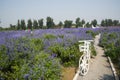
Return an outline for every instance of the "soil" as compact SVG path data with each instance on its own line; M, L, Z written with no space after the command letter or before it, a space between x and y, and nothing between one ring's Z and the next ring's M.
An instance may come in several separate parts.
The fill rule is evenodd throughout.
M62 71L63 69L62 73L63 77L62 75L62 80L73 80L73 78L75 74L76 68L74 67L63 67Z

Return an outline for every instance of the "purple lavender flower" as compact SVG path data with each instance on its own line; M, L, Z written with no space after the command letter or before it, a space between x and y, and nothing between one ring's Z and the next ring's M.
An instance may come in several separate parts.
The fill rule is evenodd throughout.
M57 54L53 53L51 56L51 58L53 58L57 57Z
M29 76L31 76L29 74L25 74L24 77L25 80L29 80Z

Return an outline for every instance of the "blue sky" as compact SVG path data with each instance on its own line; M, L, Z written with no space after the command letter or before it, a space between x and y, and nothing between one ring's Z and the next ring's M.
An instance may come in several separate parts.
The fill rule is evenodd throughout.
M85 19L86 21L90 21L94 19L97 19L99 23L102 19L104 19L108 18L120 20L120 0L0 0L0 18L1 22L0 26L7 27L10 25L8 24L16 24L18 19L25 19L26 23L28 19L33 19L31 20L44 18L44 23L47 16L49 16L53 18L55 23L57 24L59 21L63 21L67 19L75 21L76 18L79 17L82 19Z

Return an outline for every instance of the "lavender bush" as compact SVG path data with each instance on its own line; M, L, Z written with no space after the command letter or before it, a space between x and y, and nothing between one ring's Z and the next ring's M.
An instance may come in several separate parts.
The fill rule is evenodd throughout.
M113 27L109 27L111 28L104 28L102 31L100 40L100 44L99 45L103 47L105 51L105 54L111 58L114 64L116 64L118 74L120 75L120 49L119 51L120 47L120 28L118 27L113 28L115 27Z
M94 32L97 33L98 29L84 28L69 28L64 29L47 29L33 30L32 34L30 31L8 31L0 32L0 79L34 79L34 78L46 80L48 79L51 80L55 79L59 80L61 71L60 66L61 64L65 66L73 65L78 64L78 60L82 53L79 53L78 45L78 41L80 40L89 39L93 39L94 37ZM90 33L86 33L89 32L90 30Z

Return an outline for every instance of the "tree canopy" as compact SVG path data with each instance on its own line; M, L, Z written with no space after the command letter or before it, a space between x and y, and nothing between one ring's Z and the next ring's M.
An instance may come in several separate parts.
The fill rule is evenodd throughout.
M91 26L92 24L95 28L97 24L97 20L95 19L91 22Z
M32 24L32 22L30 18L28 21L27 28L32 30L33 29Z
M52 18L51 17L47 17L46 20L47 20L46 25L48 29L51 28L55 27L54 26L54 23Z
M17 24L15 25L10 24L10 27L9 28L5 28L7 31L7 29L10 30L21 30L32 29L30 30L37 29L45 29L58 28L62 28L60 27L66 28L77 27L75 28L82 27L92 27L92 26L96 27L97 25L103 27L116 26L120 26L120 24L119 20L105 19L101 20L100 24L99 25L96 19L95 19L90 22L87 22L83 19L79 19L81 18L77 17L74 23L72 20L65 20L64 22L60 21L59 22L57 25L55 24L53 18L49 17L47 17L46 20L46 24L45 26L43 21L45 20L43 18L36 20L35 18L33 21L30 19L29 18L26 24L24 19L20 20L18 18ZM4 29L3 27L2 29Z
M71 28L72 26L72 22L74 21L69 20L65 20L64 23L64 28Z

